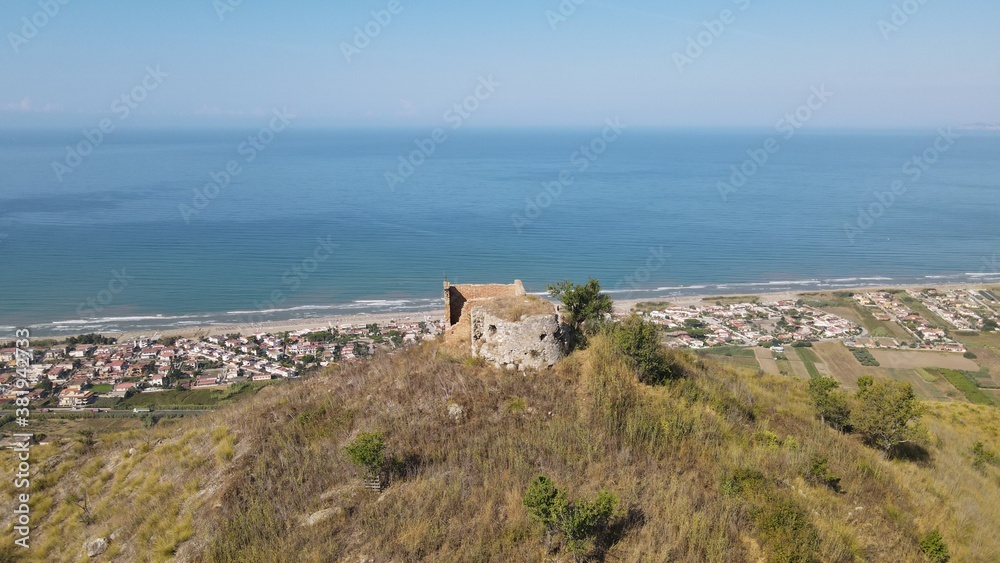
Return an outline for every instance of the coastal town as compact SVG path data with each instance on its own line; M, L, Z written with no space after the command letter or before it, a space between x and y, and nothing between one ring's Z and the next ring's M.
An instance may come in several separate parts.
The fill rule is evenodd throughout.
M296 378L311 370L339 363L353 363L383 350L391 350L433 338L444 329L440 321L390 321L382 323L333 325L291 332L215 335L194 338L150 336L124 340L93 334L70 338L65 341L34 349L27 379L33 387L29 395L32 404L42 407L79 409L92 408L98 403L113 404L139 393L156 393L168 390L223 389L234 384ZM14 383L17 351L13 347L0 349L0 400L11 400L18 396Z
M95 334L71 337L63 341L42 341L45 346L36 346L27 372L32 404L40 408L89 409L113 408L134 395L167 391L222 390L239 383L258 383L297 378L311 370L358 361L379 352L392 350L437 337L446 328L444 320L407 320L333 325L283 332L234 333L187 337L153 335L119 339ZM645 318L660 326L666 347L701 350L763 347L782 354L786 345L799 347L824 342L840 343L851 349L919 350L965 354L968 348L952 336L952 331L996 331L1000 315L1000 298L993 290L953 289L870 290L841 294L838 304L857 314L858 319L845 319L845 308L828 307L831 303L805 296L762 303L758 298L704 298L704 304L653 303L639 309ZM0 347L0 400L11 400L20 395L14 386L17 350Z
M897 324L904 333L895 335L880 327L870 330L840 316L810 305L802 299L762 303L754 299L727 304L675 306L669 305L642 311L645 317L664 328L667 346L674 348L700 349L721 346L774 347L807 342L840 341L850 348L912 349L961 353L967 352L966 347L951 336L949 331L996 331L1000 318L1000 298L992 290L952 289L903 290L858 292L847 295L861 314L868 313L876 322Z
M773 303L761 303L754 301L724 305L720 304L703 306L671 307L649 311L646 315L653 322L664 327L667 346L674 348L701 348L717 346L779 346L801 341L840 339L863 334L863 329L850 321L794 301L781 301Z
M991 290L952 289L946 290L928 289L911 291L884 291L859 293L853 296L854 300L878 321L894 323L904 329L910 335L909 339L882 337L876 337L850 344L868 348L920 349L962 353L968 352L966 347L949 335L949 330L990 332L997 329L999 300Z

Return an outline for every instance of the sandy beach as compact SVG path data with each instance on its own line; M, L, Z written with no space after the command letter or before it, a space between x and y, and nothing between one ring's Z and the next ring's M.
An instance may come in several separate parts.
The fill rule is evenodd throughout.
M361 314L275 321L250 325L246 324L210 325L157 331L152 334L148 331L107 333L122 340L144 336L174 336L199 337L219 334L240 333L245 334L290 332L315 329L319 330L346 325L362 325L371 323L436 321L443 320L443 308L397 313ZM641 299L619 299L614 302L615 314L628 314L637 304L645 302L668 302L677 306L690 306L711 304L717 300L742 296L755 296L765 302L795 300L804 294L829 293L834 291L808 290L758 293L752 293L687 295L667 297L649 297ZM837 288L836 291L860 292L887 289L935 288L940 289L984 289L995 288L996 284L978 284L956 283L952 284L898 284L882 286L861 286L850 288Z
M774 292L769 292L699 295L688 295L671 297L619 300L615 300L615 312L619 314L628 314L637 304L647 302L661 302L666 301L676 306L689 306L714 304L717 300L743 296L750 297L757 297L763 302L773 302L799 299L802 295L830 294L837 292L851 292L855 293L894 289L919 289L934 288L939 290L960 289L980 290L996 288L998 284L977 284L961 283L929 284L901 284L858 286L825 290L821 289L790 290Z
M259 333L269 333L292 332L304 330L322 330L349 325L384 324L391 321L402 322L429 322L443 320L443 310L436 309L424 311L408 311L404 313L357 314L353 315L282 320L253 324L242 324L212 325L155 331L152 335L150 331L106 333L107 335L122 339L130 339L140 337L170 337L174 336L189 337L199 337L215 335L237 333L248 335Z

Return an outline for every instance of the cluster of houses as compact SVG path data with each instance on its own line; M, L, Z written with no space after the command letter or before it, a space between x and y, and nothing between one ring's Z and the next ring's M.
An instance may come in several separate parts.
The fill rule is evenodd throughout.
M381 324L333 326L282 334L259 333L249 336L238 334L209 336L204 338L138 339L115 343L104 339L84 339L111 343L58 344L43 350L34 349L34 357L27 374L29 382L35 387L29 395L33 403L51 398L50 406L82 408L93 403L99 397L124 398L138 392L153 392L169 388L184 389L217 387L244 381L265 381L273 379L297 377L304 370L337 362L353 362L381 348L393 348L433 337L443 330L442 322L389 321ZM15 349L0 349L0 400L15 399Z
M854 295L855 302L870 311L876 320L895 323L903 327L915 340L911 343L903 342L893 339L880 338L848 343L850 345L861 347L898 348L909 348L953 352L966 352L965 346L949 337L946 330L934 325L897 298L897 294L890 292L867 292ZM921 300L919 293L911 291L905 294L916 300Z
M648 319L665 328L668 346L676 348L698 348L727 345L746 346L771 345L777 343L788 343L848 338L862 333L862 329L848 320L794 301L781 301L773 303L760 303L752 302L723 305L680 307L671 307L644 313Z
M947 290L927 289L922 291L908 291L911 296L921 301L934 313L956 329L966 331L980 331L995 328L1000 317L994 307L1000 306L1000 302L993 292L985 290L981 291L958 289Z

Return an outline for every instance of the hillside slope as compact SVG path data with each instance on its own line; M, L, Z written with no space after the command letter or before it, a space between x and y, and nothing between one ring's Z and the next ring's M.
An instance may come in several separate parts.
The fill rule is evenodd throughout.
M69 561L504 561L571 560L565 549L548 553L543 528L531 521L521 501L529 482L544 474L573 496L591 496L604 487L620 497L622 511L590 556L617 561L703 560L708 561L923 561L918 539L933 528L941 531L954 561L992 561L1000 551L994 523L1000 520L1000 471L996 466L973 467L972 449L976 441L1000 450L1000 416L995 409L973 405L931 404L925 422L930 436L926 459L887 461L876 451L815 421L804 383L730 368L684 354L676 358L687 376L661 387L643 386L606 341L597 338L588 350L574 354L551 371L526 375L506 373L451 354L434 342L301 381L266 388L250 400L196 419L161 423L157 427L33 448L32 549L6 549L0 560ZM380 494L366 490L342 448L361 431L383 431L394 461L389 486ZM840 492L805 479L814 455L829 459L829 473L839 479ZM84 543L99 537L109 538L107 552L88 560ZM14 507L12 482L6 479L1 501ZM15 473L12 454L0 458L5 474Z

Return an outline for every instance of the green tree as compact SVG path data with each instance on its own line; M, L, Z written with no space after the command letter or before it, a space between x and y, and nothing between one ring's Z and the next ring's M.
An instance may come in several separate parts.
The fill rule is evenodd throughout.
M900 444L915 441L920 435L920 431L915 424L919 419L923 410L915 396L911 384L888 380L875 380L870 375L859 378L857 397L858 403L851 416L852 428L861 435L866 443L883 451L883 455L887 456L893 447Z
M608 325L607 332L612 344L616 350L628 357L634 364L640 380L644 383L652 385L658 384L676 376L679 371L672 365L669 357L661 346L660 341L659 329L656 325L645 320L638 315L634 314L620 322Z
M840 383L829 377L819 377L809 380L809 393L817 412L824 424L828 424L834 428L843 431L848 427L850 420L850 410L848 406L846 396L843 392L838 390Z
M601 286L598 280L590 278L586 284L579 285L567 280L554 285L550 285L546 288L551 296L560 300L563 304L570 323L576 332L596 330L606 315L612 312L613 303L608 295L601 293Z
M380 432L375 433L361 432L358 437L345 447L346 452L353 463L364 469L366 479L374 479L378 477L379 473L385 462L384 452L385 448L384 434Z

